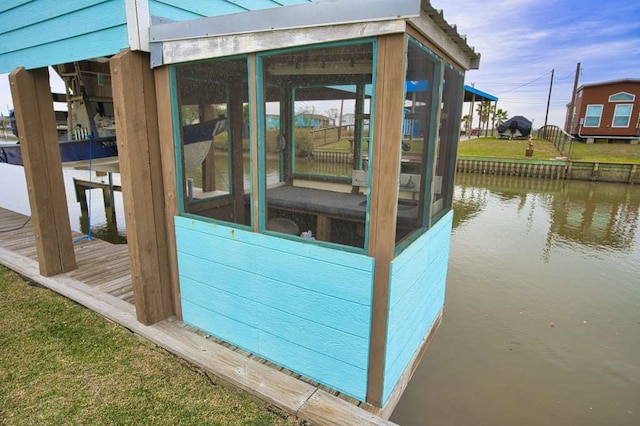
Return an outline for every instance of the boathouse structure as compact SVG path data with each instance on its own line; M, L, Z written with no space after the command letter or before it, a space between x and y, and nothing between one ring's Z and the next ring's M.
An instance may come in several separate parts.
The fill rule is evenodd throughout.
M0 5L5 29L0 35L0 72L9 72L42 274L50 277L76 268L63 184L49 72L53 68L67 83L66 99L85 96L99 118L110 117L115 123L136 315L141 324L152 324L172 316L219 339L373 407L394 407L442 319L452 222L452 193L466 70L478 68L480 57L426 0L253 1L89 0L75 2L10 0ZM342 168L316 169L308 153L308 133L293 124L299 112L322 112L337 104L354 117L354 133L348 146L351 161ZM411 119L420 131L412 134L411 149L403 152L403 126ZM193 138L194 125L216 119L217 131ZM278 129L267 126L267 115L279 115ZM88 133L98 132L93 121Z

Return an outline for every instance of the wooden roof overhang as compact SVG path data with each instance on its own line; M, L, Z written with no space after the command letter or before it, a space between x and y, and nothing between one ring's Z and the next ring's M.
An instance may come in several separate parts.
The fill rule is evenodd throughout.
M426 38L461 68L466 70L479 68L480 55L466 43L466 39L458 34L456 28L446 22L441 12L433 8L428 0L398 0L391 2L384 0L338 0L331 2L318 2L204 18L189 21L154 24L150 27L151 61L152 67L287 48L406 32L411 28Z

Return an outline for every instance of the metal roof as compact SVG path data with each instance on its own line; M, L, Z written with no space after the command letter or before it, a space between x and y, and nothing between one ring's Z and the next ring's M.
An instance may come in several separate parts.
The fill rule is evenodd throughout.
M476 101L480 101L487 100L497 102L498 98L485 92L479 90L471 86L464 85L464 89L465 93L464 98L464 102L470 102L474 100L474 95Z

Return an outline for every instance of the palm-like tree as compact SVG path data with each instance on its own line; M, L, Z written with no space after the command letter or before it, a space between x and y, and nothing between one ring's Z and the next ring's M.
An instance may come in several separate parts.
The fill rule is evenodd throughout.
M482 100L478 105L476 110L478 114L480 125L479 127L482 128L484 124L488 124L489 123L493 108L492 107L491 101L487 100ZM488 126L484 126L485 128Z
M493 118L493 123L495 128L496 128L505 122L508 118L508 113L507 111L500 108L495 111Z

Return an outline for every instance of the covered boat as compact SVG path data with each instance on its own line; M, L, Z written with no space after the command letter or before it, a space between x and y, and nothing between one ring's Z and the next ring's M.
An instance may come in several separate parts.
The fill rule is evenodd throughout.
M509 139L526 138L531 134L532 127L532 123L533 122L522 116L514 116L506 121L498 127L498 138L507 138Z

